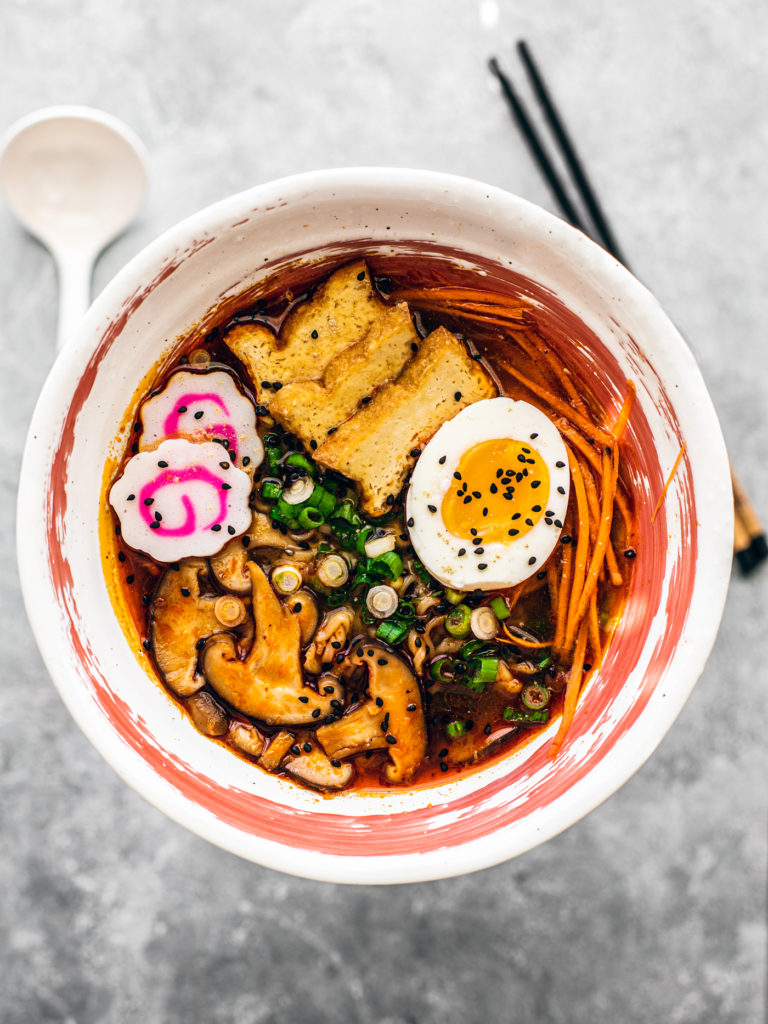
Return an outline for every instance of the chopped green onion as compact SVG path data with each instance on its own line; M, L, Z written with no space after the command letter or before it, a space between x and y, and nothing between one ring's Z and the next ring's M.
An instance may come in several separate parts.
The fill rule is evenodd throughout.
M382 619L388 618L394 614L398 607L399 600L397 594L393 588L387 585L379 585L371 588L366 595L366 606L369 612L377 618Z
M349 567L345 559L336 554L330 554L321 561L317 570L317 577L324 586L335 588L343 586L347 581L349 577Z
M413 570L425 585L430 585L434 583L433 579L420 561L414 559L413 566Z
M460 650L460 656L465 660L481 656L495 656L497 651L497 647L484 641L475 639L463 645Z
M552 661L551 657L546 657L538 663L538 669L543 671L548 668L552 665Z
M444 623L446 631L453 637L462 639L469 635L470 627L471 610L466 604L458 604L447 616Z
M293 507L296 512L298 505L302 507L308 504L313 493L317 488L313 485L313 481L308 477L299 477L283 490L281 500L285 503Z
M375 530L374 534L379 532L379 536L373 536L367 535L367 539L363 540L363 550L361 553L372 559L394 550L396 546L396 541L393 533L387 533L383 531ZM359 551L360 539L366 531L364 529L358 536L358 549Z
M429 672L432 679L437 682L444 683L449 683L454 679L453 664L451 657L442 657L432 662L429 668Z
M336 505L332 519L333 522L341 520L353 526L358 527L362 526L362 521L357 511L353 502L349 500L343 500Z
M471 614L470 627L473 634L480 640L485 641L493 639L497 634L499 630L499 622L495 614L489 606L481 606L474 609Z
M502 621L508 618L511 614L505 600L502 596L498 595L490 601L490 607L496 616L498 620Z
M303 454L296 452L291 452L284 459L284 466L290 466L304 470L309 476L314 477L316 473L316 468Z
M306 501L307 505L316 508L323 516L325 520L333 513L336 506L336 500L334 496L318 483L314 487L309 497Z
M530 683L523 688L521 695L521 699L526 708L533 710L540 710L544 708L549 704L550 694L546 686L538 683Z
M498 671L500 659L493 657L481 657L476 660L472 677L473 682L487 683L495 681Z
M403 571L403 564L402 559L398 553L394 551L389 551L370 560L367 569L376 575L381 576L387 576L393 580L399 578Z
M445 730L448 737L454 739L465 735L469 730L469 726L467 721L460 719L449 723L448 723Z
M282 483L278 480L266 478L262 481L261 488L261 495L264 500L269 501L276 501L280 496L282 492Z
M370 526L364 526L356 535L355 546L357 553L362 557L366 556L365 548L366 540L374 533L374 527Z
M461 592L454 590L450 588L446 588L444 594L447 601L453 605L458 605L463 600L465 595Z
M272 520L282 524L291 529L298 529L299 525L298 520L295 516L295 508L279 499L271 509L270 514Z
M392 621L382 621L376 632L376 638L392 646L401 642L407 635L410 629L408 625L402 622L396 620Z
M280 438L277 434L266 434L263 439L265 454L270 472L276 472L282 458L282 450Z
M272 570L271 577L272 586L281 594L286 595L292 594L301 587L302 581L302 576L298 569L291 565L278 565Z
M319 509L308 506L299 510L298 517L298 522L301 527L306 530L316 529L326 521Z
M534 724L547 722L549 718L549 712L547 709L541 710L524 710L507 707L503 713L504 719L509 722L514 722L522 724Z

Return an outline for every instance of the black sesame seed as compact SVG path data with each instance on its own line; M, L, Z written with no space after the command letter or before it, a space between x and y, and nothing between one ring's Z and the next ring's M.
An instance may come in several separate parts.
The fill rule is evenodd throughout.
M508 534L511 536L515 536L519 534L519 530L513 528L508 530Z
M146 498L142 503L146 506L151 506L154 502L154 498Z
M300 695L298 698L299 702L305 704L309 702L309 697L304 695Z
M335 759L331 759L331 765L336 768L340 768L341 766L341 761L337 759L333 758Z
M410 452L410 456L414 458L416 458L420 456L421 452L422 451L418 448L413 448Z
M336 650L340 649L342 645L341 642L337 641L333 640L335 641L331 641L331 647L335 649Z
M517 520L521 517L521 513L517 512L510 517L513 521Z
M525 524L530 527L531 527L535 524L533 524L533 520L529 518L525 518Z
M297 756L301 753L301 749L298 744L294 744L290 749L291 753L295 756Z
M381 723L381 731L386 733L388 731L390 716L389 710L385 715Z
M306 741L303 745L303 750L307 753L311 752L312 748L312 747L311 743L307 742Z
M418 705L414 704L409 704L406 709L408 712L412 712L416 710Z
M344 660L346 656L342 653L337 654L335 659L337 664L341 664ZM333 688L326 688L325 692L330 693L328 692L333 692Z
M463 504L467 504L471 502L472 501L472 497L470 495L466 495L463 500Z
M444 455L440 457L438 461L440 465L443 465L446 461L447 456Z
M565 494L565 490L562 486L558 486L557 491L559 494L563 495Z
M132 454L134 454L138 453L139 448L138 443L134 443L131 447Z
M129 584L129 585L133 583L135 578L134 574L130 574L126 576L126 583Z
M312 711L312 718L316 718L320 717L321 713L322 713L320 708L317 708Z
M634 548L627 548L624 552L624 557L628 559L632 559L636 557L636 552Z
M149 641L145 639L142 643L143 648L148 651L151 649L151 645Z
M484 563L478 563L477 568L482 571L486 569L488 564Z
M454 479L459 480L459 482L462 478L460 472L456 471L453 474Z
M210 529L214 532L219 532L221 529L221 524L213 524Z
M533 565L537 562L536 556L532 556L528 559L528 563L529 565Z
M385 737L387 743L391 745L397 744L397 740L393 735L389 734Z
M416 351L417 353L419 345L415 342L412 342L410 348L411 346L411 351L415 353Z
M389 494L391 495L387 495L385 502L390 508L393 504L394 506L395 499L394 495Z
M563 524L559 519L555 519L554 522L555 527L559 529L561 529L563 525Z
M171 569L176 572L180 571L180 563L178 562L173 562L175 563L171 563Z
M572 543L572 537L569 535L564 535L560 539L560 544L565 545Z
M135 500L135 494L129 494L126 500L131 501Z
M200 410L194 413L194 418L198 420L201 419L204 415L204 410Z
M557 461L555 464L557 468L564 468L565 466L565 462L561 461Z
M160 528L160 524L161 523L156 520L149 524L150 529L154 529L155 530Z
M516 482L520 483L521 482L523 478L523 474L518 472L515 476Z
M462 393L460 391L456 391L454 395L454 397L456 401L460 401L462 397Z
M223 483L221 486L222 491L223 490L227 490L231 489L231 485L227 483Z
M544 579L547 575L546 571L541 571L536 574L538 580Z
M382 707L384 703L383 699L380 697L376 697L375 702L378 707Z
M370 403L372 399L371 400L371 396L366 396L361 399L361 403L362 405L366 405Z
M196 642L195 647L198 651L202 650L206 643L206 641L203 637Z
M381 666L384 666L388 664L388 660L385 658L378 658L377 660L377 664Z
M126 558L125 554L123 552L119 552L118 555L118 559L120 562L124 562Z
M362 647L358 647L356 654L358 657L362 657L364 653L364 651Z
M168 468L168 462L163 460L159 460L157 464L159 468Z
M541 510L541 506L539 505L534 505L536 506L532 506L532 511L535 512L540 512Z
M364 280L365 276L365 272L360 272L357 276L357 280L360 281Z
M315 341L318 337L318 331L314 329L311 333L311 338Z
M485 726L483 731L486 736L491 734L492 728L490 723Z
M482 547L477 547L474 552L477 556L484 553L484 548Z
M436 506L430 504L427 506L429 511L434 514L437 510Z
M296 602L291 609L292 613L297 614L301 612L302 608L302 602Z
M491 483L490 488L490 493L495 494L498 492L498 488L496 484L495 483Z
M330 427L332 428L328 428L327 433L328 436L334 435L338 428L336 427Z
M532 489L536 489L537 488L541 485L541 481L537 480L533 480L531 484Z
M226 461L223 461L219 463L219 465L222 469L226 470L230 467L230 463Z
M373 657L374 655L374 651L371 649L370 649L366 652L368 657Z
M447 772L448 770L448 766L444 761L440 761L439 765L442 772Z
M251 540L250 536L246 535L244 535L241 539L241 543L244 548L247 548L250 544L250 540Z
M227 530L230 536L234 536L236 532L235 528L231 525L228 525Z
M488 515L488 511L489 511L487 507L485 507L482 509L482 513L483 517L486 517Z
M438 753L438 758L442 758L448 755L450 749L446 748L442 748Z
M261 404L257 404L255 407L255 411L256 415L260 416L264 416L268 414L268 409L265 405Z
M409 528L414 526L414 520L411 516L407 521L407 525Z
M466 548L463 547L458 550L457 554L460 558L466 554Z
M476 361L480 361L484 358L481 354L476 352L471 354L471 358Z
M189 597L191 593L190 589L185 587L181 587L180 590L181 594L185 597Z

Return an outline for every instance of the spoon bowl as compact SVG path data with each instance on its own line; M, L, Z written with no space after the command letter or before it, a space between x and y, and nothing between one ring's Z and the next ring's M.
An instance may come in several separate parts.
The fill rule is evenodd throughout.
M110 115L88 107L58 106L36 111L13 124L0 143L0 186L9 206L23 225L51 251L57 265L60 287L57 351L90 306L90 287L94 263L100 252L126 228L138 211L146 190L146 148L130 128Z

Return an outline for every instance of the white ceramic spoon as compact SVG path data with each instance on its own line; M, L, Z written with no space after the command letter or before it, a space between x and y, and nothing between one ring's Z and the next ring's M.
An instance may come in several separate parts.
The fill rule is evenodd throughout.
M60 106L42 109L13 124L0 144L0 186L10 207L22 224L50 250L56 262L60 285L57 347L59 351L89 307L92 273L97 256L131 223L141 203L146 189L146 149L136 135L116 118L89 107Z

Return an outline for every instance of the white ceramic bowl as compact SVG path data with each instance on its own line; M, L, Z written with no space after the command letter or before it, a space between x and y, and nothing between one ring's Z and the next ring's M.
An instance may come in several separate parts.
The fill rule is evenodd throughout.
M708 394L690 352L651 294L611 257L565 223L515 196L478 182L429 172L386 169L347 169L306 174L260 186L212 206L167 232L136 257L101 294L50 373L34 415L24 456L19 499L20 568L28 614L47 667L73 717L109 763L150 802L196 833L246 858L297 875L342 882L395 883L460 874L511 858L563 830L614 792L645 761L676 717L704 666L721 618L731 564L732 502L725 446ZM624 615L600 671L587 688L568 739L554 765L545 756L551 730L504 760L450 784L376 796L345 793L328 800L260 771L199 734L140 663L112 611L102 568L97 527L105 461L124 441L131 422L124 417L143 379L179 337L221 304L282 264L304 259L416 250L438 250L473 266L481 256L486 273L518 273L533 281L536 300L561 304L581 321L573 351L607 404L618 404L626 376L637 382L638 400L628 434L641 536L633 585ZM684 439L688 450L654 524L650 512Z

